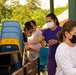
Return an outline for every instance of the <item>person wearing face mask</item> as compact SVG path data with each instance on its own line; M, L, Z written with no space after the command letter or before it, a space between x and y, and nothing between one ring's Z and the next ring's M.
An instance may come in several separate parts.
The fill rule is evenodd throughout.
M48 45L49 43L48 57L47 67L48 71L48 75L55 75L56 71L56 67L55 56L56 49L59 44L57 34L61 29L61 26L60 28L58 20L55 14L53 13L51 13L46 16L46 20L48 28L49 29L45 29L42 34L41 36L40 36L36 39L29 42L28 43L26 47L27 47L28 50L31 44L32 45L40 42L45 39L47 43Z
M33 26L31 26L31 23L29 21L24 24L25 25L23 33L23 37L24 45L26 45L27 40L28 42L27 37L28 37L32 35L33 30ZM28 59L26 59L26 63L29 62L29 58L27 56L27 51L25 49L24 47L24 49L26 54L25 53L25 57Z
M35 52L29 52L29 56L28 56L31 62L34 58L35 58L39 56L39 52L41 47L44 46L44 40L40 41L42 42L32 45L30 45L30 49L31 48L39 51ZM30 22L33 27L33 29L32 36L28 37L28 42L33 40L39 37L42 33L38 28L37 30L37 26L35 21L33 20L30 21Z
M26 46L26 44L28 41L28 37L31 37L33 32L33 27L29 21L25 23L24 31L23 34L23 38L25 46ZM38 52L39 53L39 51L37 51L37 50L30 47L31 48L27 49L28 51L33 52ZM29 62L30 60L26 55L27 59L26 62ZM26 53L27 55L27 50Z
M56 75L76 75L76 21L72 20L69 20L65 23L64 24L61 31L60 30L59 39L62 43L57 47L57 48L55 56L56 62L58 67L58 71L57 71Z
M30 22L26 22L25 25L23 33L23 39L26 44L27 40L27 35L28 37L32 35L33 29L33 27Z

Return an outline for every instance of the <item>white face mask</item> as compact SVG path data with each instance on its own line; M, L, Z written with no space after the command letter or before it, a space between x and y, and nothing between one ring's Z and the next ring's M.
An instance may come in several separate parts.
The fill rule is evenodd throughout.
M54 22L48 22L47 25L48 28L53 28L54 26Z
M28 37L32 36L32 34L27 34L27 38Z

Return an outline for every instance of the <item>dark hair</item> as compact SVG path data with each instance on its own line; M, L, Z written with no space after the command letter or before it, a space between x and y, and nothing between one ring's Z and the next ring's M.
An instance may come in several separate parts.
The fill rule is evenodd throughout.
M51 13L47 15L46 18L49 17L50 17L55 21L56 19L56 25L59 26L59 22L55 14L53 13Z
M61 31L59 33L59 39L62 43L64 37L67 37L65 35L65 31L70 32L71 32L74 27L76 27L76 21L72 20L67 20L69 21L65 22L63 26Z
M36 22L33 20L29 21L34 24L36 27Z
M24 25L26 26L31 25L31 24L28 20Z
M26 22L25 24L24 31L27 30L33 29L33 27L30 22Z

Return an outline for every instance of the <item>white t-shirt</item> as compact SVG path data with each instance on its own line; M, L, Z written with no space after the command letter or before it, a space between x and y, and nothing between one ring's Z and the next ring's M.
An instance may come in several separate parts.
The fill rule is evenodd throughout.
M31 37L28 37L28 42L31 41L32 41L39 37L42 33L41 31L37 29L32 35ZM39 55L39 53L35 52L29 52L29 59L32 60L36 57L40 56ZM30 46L31 48L36 50L40 50L41 46L41 44L39 43L35 44Z
M31 37L28 37L28 42L31 41L32 41L39 37L42 33L41 31L37 29L32 35ZM29 46L32 48L35 49L40 49L41 48L41 44L39 43L38 43L34 45Z
M56 51L55 58L57 63L58 69L57 73L55 74L58 75L76 75L76 45L75 47L71 47L67 45L67 44L63 42L64 43L61 43L58 47Z

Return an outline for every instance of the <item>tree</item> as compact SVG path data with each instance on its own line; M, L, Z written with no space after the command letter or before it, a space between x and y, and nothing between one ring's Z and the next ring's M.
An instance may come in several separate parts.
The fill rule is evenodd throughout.
M28 10L26 5L22 6L21 5L17 7L14 7L13 11L12 12L12 19L15 19L20 21L22 23L20 24L24 24L26 21L30 20L31 16L30 18L30 14L29 16L30 11Z
M7 0L0 0L0 23L3 17L2 13L4 8L5 8L4 5Z
M10 9L19 5L19 0L9 0L5 3L5 7L9 8Z
M11 19L12 17L12 12L16 6L19 6L19 1L17 0L18 1L13 0L7 1L9 0L2 0L4 1L0 1L1 5L1 10L0 14L1 18L0 16L0 22L6 19Z
M41 0L26 0L26 2L28 6L29 9L36 9L36 8L41 6Z

